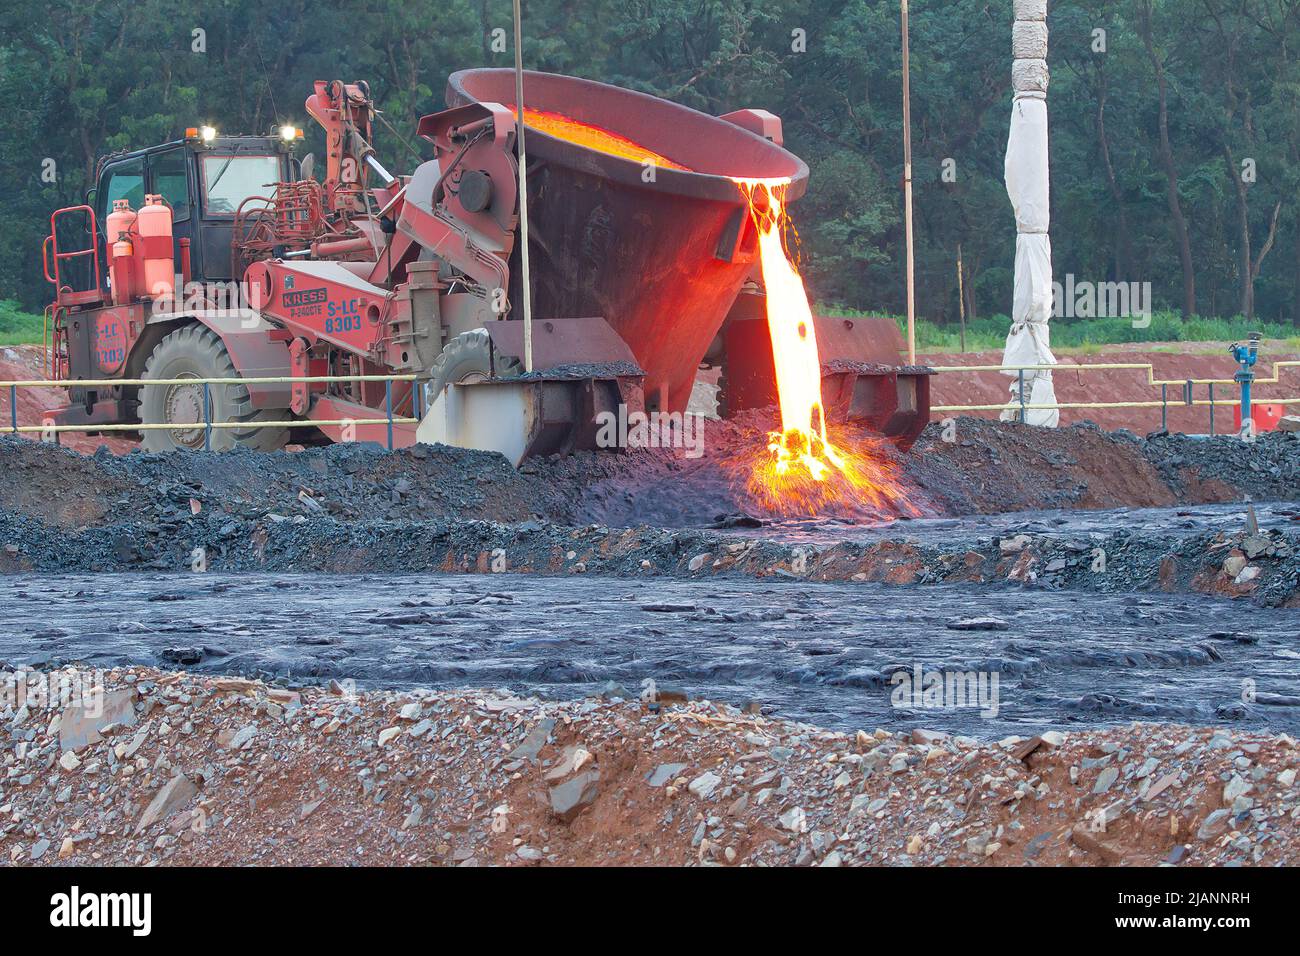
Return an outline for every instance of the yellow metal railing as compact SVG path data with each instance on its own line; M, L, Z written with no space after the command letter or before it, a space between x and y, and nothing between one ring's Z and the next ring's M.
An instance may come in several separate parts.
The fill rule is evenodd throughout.
M55 434L66 432L134 432L152 430L178 430L177 423L135 423L68 425L19 425L17 419L17 388L84 387L94 388L199 385L204 386L204 421L192 423L205 429L205 448L210 447L211 432L220 428L274 427L387 425L387 447L393 445L393 426L419 423L423 410L414 417L392 414L392 382L416 382L415 374L382 375L286 376L224 378L37 380L0 381L0 388L9 390L12 422L2 432ZM1214 408L1239 406L1239 398L1215 399L1214 385L1237 385L1233 378L1157 379L1152 363L1098 363L1070 365L982 365L930 367L937 374L953 374L965 372L1015 372L1021 379L1021 401L973 405L930 405L931 413L1001 411L1010 408L1020 411L1022 421L1027 410L1058 409L1162 408L1162 425L1167 425L1168 406L1209 407L1211 434L1214 428ZM211 385L322 384L340 382L385 382L385 416L381 418L351 419L296 419L283 421L211 422L209 389ZM1075 372L1110 370L1146 371L1148 385L1161 387L1162 399L1149 401L1035 403L1024 401L1024 373L1032 371ZM1209 386L1209 399L1170 400L1166 391L1170 385L1186 388L1201 385ZM1300 360L1275 361L1271 378L1255 378L1251 385L1278 384L1282 368L1300 367ZM1300 404L1300 398L1264 399L1261 403L1291 406ZM421 389L415 389L412 396L422 405Z
M64 432L133 432L153 430L183 430L187 427L203 427L205 431L204 450L210 449L211 432L216 429L257 427L352 426L387 425L387 448L393 448L393 428L397 425L419 424L420 418L393 414L392 382L415 382L419 376L412 374L387 375L285 376L216 378L34 380L0 381L0 389L8 389L11 408L10 424L0 431L14 434L35 433L58 435ZM18 424L17 393L18 388L50 388L71 387L106 388L124 386L151 386L202 385L204 390L204 420L191 423L132 423L61 425L46 423L38 425L22 425ZM210 387L214 385L312 384L337 382L385 382L385 414L383 418L295 419L283 421L217 422L211 420ZM413 401L422 406L421 389L413 389Z
M935 373L946 374L966 372L1014 372L1020 377L1020 399L996 404L968 405L931 405L931 413L1018 410L1022 421L1026 411L1033 409L1058 409L1162 408L1162 427L1167 427L1167 416L1170 405L1186 407L1209 406L1211 435L1214 431L1214 408L1221 406L1241 406L1240 398L1218 399L1214 398L1214 386L1219 385L1235 386L1239 384L1234 378L1162 379L1156 378L1153 363L1093 363L1095 364L930 366ZM1025 373L1031 371L1074 372L1107 370L1133 370L1147 372L1147 385L1161 388L1162 398L1156 401L1035 403L1024 401ZM1282 360L1273 363L1273 375L1266 378L1257 377L1252 380L1252 386L1280 383L1282 368L1300 367L1298 360ZM1252 403L1292 406L1300 404L1300 398L1262 399L1255 397ZM1168 395L1169 385L1187 389L1188 398L1171 401ZM1190 389L1198 385L1209 386L1209 399L1190 398Z
M1159 379L1155 378L1153 363L1087 363L1085 364L1028 365L1018 366L996 365L944 366L929 366L935 373L948 373L990 371L1055 371L1145 370L1148 374L1148 385L1183 385L1189 382L1194 385L1209 384L1236 384L1235 379ZM1300 367L1300 360L1283 360L1273 363L1274 373L1271 378L1254 378L1253 385L1280 383L1280 368Z

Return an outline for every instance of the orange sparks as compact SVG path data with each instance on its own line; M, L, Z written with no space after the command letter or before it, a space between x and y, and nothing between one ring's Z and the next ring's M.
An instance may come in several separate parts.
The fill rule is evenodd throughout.
M746 200L756 229L781 417L781 431L769 433L768 454L755 463L748 483L751 494L770 511L783 514L820 512L835 502L884 509L900 503L909 508L899 489L893 465L885 457L837 447L828 434L821 392L821 365L814 324L804 284L784 246L784 229L788 221L783 202L788 181L734 178Z
M637 162L649 161L660 167L685 171L690 171L687 167L663 156L620 134L582 122L560 113L524 107L524 120L527 127L563 140L594 150ZM517 113L517 106L509 105L510 112Z

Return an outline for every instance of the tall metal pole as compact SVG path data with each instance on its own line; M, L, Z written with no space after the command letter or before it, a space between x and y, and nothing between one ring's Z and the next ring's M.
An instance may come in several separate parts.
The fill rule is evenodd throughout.
M521 259L521 277L524 330L524 362L525 372L531 372L533 368L532 353L531 294L529 259L524 108L522 53L521 0L513 0L515 75L517 118L516 138L518 150L518 160L520 227L519 235Z
M912 175L910 109L910 74L908 0L901 0L903 136L904 146L904 187L906 254L907 339L909 364L915 364L915 313L913 224L912 201Z
M960 349L963 354L966 350L966 323L964 293L964 271L961 242L957 246L957 276L959 299L960 343Z

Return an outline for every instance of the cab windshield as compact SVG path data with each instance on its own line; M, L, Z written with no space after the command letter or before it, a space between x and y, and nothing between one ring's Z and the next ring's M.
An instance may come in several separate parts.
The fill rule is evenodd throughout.
M270 196L275 183L281 178L279 157L272 155L204 155L202 159L206 211L208 215L233 215L245 200L253 196Z

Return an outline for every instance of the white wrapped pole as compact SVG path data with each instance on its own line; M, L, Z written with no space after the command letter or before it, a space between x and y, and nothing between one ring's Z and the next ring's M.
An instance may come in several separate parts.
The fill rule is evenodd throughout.
M1048 82L1046 0L1015 0L1015 24L1013 28L1013 102L1005 165L1005 183L1016 218L1017 230L1012 318L1004 353L1003 365L1056 365L1056 360L1050 349L1050 324L1053 302L1050 236L1048 121L1046 91ZM1051 371L1024 372L1025 404L1052 404L1056 401ZM1020 375L1011 370L1011 402L1001 414L1002 420L1017 420L1021 413ZM1026 409L1025 423L1055 428L1059 422L1059 409Z

